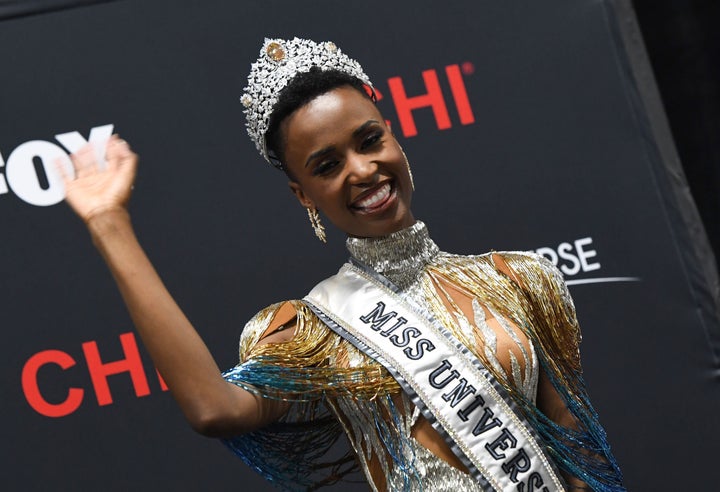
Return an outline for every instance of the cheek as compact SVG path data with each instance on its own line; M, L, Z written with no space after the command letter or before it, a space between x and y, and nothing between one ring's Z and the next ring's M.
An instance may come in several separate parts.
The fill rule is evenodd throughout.
M329 210L332 209L344 208L345 200L342 187L340 184L330 181L323 181L325 182L313 186L309 191L309 195L317 205L320 208Z

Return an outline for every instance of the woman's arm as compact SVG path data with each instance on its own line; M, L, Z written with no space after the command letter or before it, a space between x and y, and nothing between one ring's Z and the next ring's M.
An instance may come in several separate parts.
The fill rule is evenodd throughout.
M66 188L66 200L87 226L93 241L111 271L137 330L151 357L191 426L197 431L208 436L229 436L253 430L277 419L286 409L283 403L258 397L224 380L216 363L203 341L168 292L140 245L133 230L127 209L137 166L137 157L126 143L114 135L107 145L107 169L100 170L93 149L88 145L72 156L73 173L60 169Z
M577 422L543 370L541 370L539 375L537 397L537 407L548 417L555 423L567 428L577 429ZM569 491L584 490L591 490L586 483L576 477L562 471L560 471L567 484ZM577 451L586 453L585 449Z

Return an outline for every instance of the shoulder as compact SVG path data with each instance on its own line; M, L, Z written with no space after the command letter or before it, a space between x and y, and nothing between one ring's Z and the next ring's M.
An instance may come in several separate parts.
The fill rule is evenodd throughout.
M555 265L545 257L530 251L492 251L475 255L459 255L442 252L444 258L456 262L471 262L494 267L495 270L510 278L524 288L532 288L540 280L564 285L563 275Z
M520 285L536 314L552 321L549 325L565 326L568 334L579 341L580 335L574 303L566 284L562 272L549 260L543 256L532 252L514 252L496 252L515 276L516 282Z
M549 260L545 257L536 253L527 251L500 251L488 253L492 259L496 268L512 278L522 286L527 289L538 288L542 288L549 283L558 288L565 286L563 275L557 267Z
M306 325L311 324L319 327L323 326L320 322L314 323L316 317L304 302L298 300L287 300L272 304L256 313L246 324L241 334L239 348L239 353L241 362L246 359L252 348L260 344L285 342L292 339L298 324Z
M495 269L513 281L537 307L553 310L552 306L559 307L564 318L572 324L576 324L576 313L574 304L561 271L547 258L534 252L524 251L495 251L479 256L494 265Z
M554 268L552 262L545 257L532 251L493 251L485 254L492 256L494 259L499 258L508 262L521 263L525 263L529 265L542 266Z

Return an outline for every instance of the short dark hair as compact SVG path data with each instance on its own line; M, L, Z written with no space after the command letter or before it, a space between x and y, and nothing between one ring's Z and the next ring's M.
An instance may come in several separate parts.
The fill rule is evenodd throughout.
M285 144L281 129L282 122L293 113L317 97L339 87L349 86L357 90L370 100L375 100L374 94L366 88L365 83L358 78L338 70L322 70L317 67L312 67L310 71L298 73L280 93L269 120L268 129L265 136L269 159L279 161L282 169L286 172L284 149Z

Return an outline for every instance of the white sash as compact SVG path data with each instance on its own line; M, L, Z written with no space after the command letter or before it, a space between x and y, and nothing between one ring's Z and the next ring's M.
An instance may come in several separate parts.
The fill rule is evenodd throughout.
M527 492L534 491L552 492L565 490L556 470L531 426L514 411L516 405L502 386L472 354L445 328L427 313L421 314L397 294L397 288L375 272L359 265L346 263L336 275L321 282L304 298L304 302L333 330L385 367L398 382L414 403L486 490Z

